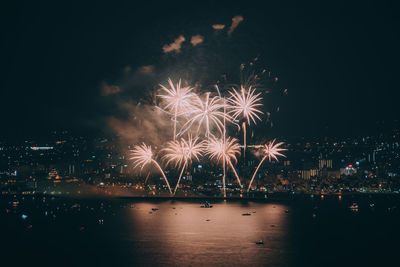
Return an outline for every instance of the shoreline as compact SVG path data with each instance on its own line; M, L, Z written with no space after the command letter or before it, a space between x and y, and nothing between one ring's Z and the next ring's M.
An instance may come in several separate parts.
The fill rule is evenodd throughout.
M248 193L256 195L254 196L243 195L242 197L238 196L233 196L224 198L223 196L203 196L199 195L187 196L179 196L159 195L157 196L141 195L124 196L112 195L74 194L55 194L38 192L34 194L24 194L20 193L12 194L2 194L0 198L5 197L19 196L28 197L41 197L39 196L60 198L97 200L95 199L136 200L170 200L185 201L183 200L202 201L210 200L217 201L288 201L305 200L332 199L336 198L340 200L343 197L347 198L350 197L389 197L400 198L400 194L396 193L385 193L381 192L377 193L372 193L348 192L339 194L337 193L323 193L325 194L317 193L314 194L310 193L294 193L296 194L281 192L265 194L261 193Z

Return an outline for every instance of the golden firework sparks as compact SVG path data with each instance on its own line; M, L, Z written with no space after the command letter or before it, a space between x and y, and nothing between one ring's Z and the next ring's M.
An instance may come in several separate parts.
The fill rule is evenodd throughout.
M172 194L172 193L167 177L166 177L164 172L161 167L158 163L154 158L154 157L151 146L148 146L144 143L140 145L136 145L132 151L131 150L132 153L130 159L134 161L134 168L139 167L142 169L147 165L151 164L152 163L156 166L161 173L166 183L170 193Z
M208 144L207 149L207 153L210 157L210 159L215 160L220 163L225 161L234 173L235 176L241 188L241 183L238 175L234 167L232 162L237 163L237 155L240 155L240 147L237 138L226 137L225 143L223 139L211 138ZM225 179L225 177L222 178Z
M218 96L211 97L209 92L205 94L205 100L203 101L199 96L195 95L192 102L193 106L187 111L187 115L191 118L183 125L182 129L179 134L182 134L191 129L193 125L197 124L197 132L199 132L202 125L204 125L206 129L205 132L205 136L208 137L213 136L211 131L214 125L218 130L222 134L224 126L223 119L230 121L230 116L224 112L224 108L226 105L223 99Z
M200 141L198 137L194 138L190 135L189 135L187 140L183 139L183 138L179 141L171 141L167 143L167 147L162 150L165 154L163 157L164 160L166 160L166 165L172 164L176 167L182 167L177 183L174 190L174 195L178 187L185 168L194 160L198 161L204 150L204 141Z
M232 119L236 120L240 117L244 118L247 122L248 125L250 125L251 121L256 125L256 119L261 120L262 119L258 116L264 113L258 108L263 105L261 104L262 98L260 97L261 93L255 93L255 89L250 87L246 90L242 85L240 92L234 89L228 93L231 95L228 99L230 106L229 106Z
M180 79L176 85L174 85L171 79L169 77L168 81L169 87L160 84L163 94L158 95L165 103L164 109L171 113L173 117L174 128L173 129L173 135L174 141L176 138L176 133L177 119L180 114L185 113L187 109L191 106L191 99L195 94L191 92L193 88L188 86L184 87L181 86L181 81Z
M240 117L247 121L247 124L250 125L251 121L256 125L256 120L261 120L260 115L264 113L258 108L263 105L261 104L262 98L260 97L261 93L256 94L254 89L250 86L246 91L245 87L241 86L240 92L234 89L229 92L230 96L228 100L229 104L230 111L229 112L233 120L237 120ZM246 149L246 124L244 121L242 125L243 133L243 138L244 152Z
M275 143L275 139L264 145L261 150L264 155L262 159L258 165L252 177L247 190L249 192L250 189L253 181L259 169L262 164L267 158L271 161L271 159L276 159L274 160L278 161L278 156L287 157L283 154L279 152L285 151L288 150L280 147L284 144L283 142L277 143Z

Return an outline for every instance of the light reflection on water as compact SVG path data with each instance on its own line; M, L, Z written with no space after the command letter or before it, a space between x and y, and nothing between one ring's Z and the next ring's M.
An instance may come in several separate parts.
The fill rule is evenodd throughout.
M134 208L128 210L129 216L128 226L131 230L129 239L138 243L132 254L143 259L142 264L178 266L186 265L201 266L227 266L238 265L261 266L287 265L285 260L288 243L287 225L290 214L284 211L289 208L282 204L236 203L230 203L222 202L214 204L214 208L200 208L200 204L175 201L168 201L159 203L136 203ZM264 240L264 245L254 244L260 240ZM241 216L248 211L252 216ZM160 209L152 212L151 208Z
M157 199L51 199L44 202L40 199L19 198L17 207L12 206L15 199L0 198L0 235L4 245L1 251L13 263L9 266L116 266L309 266L397 266L398 260L398 240L400 240L400 198L389 195L372 196L344 196L340 201L336 196L310 199L283 200L277 203L237 200L214 203L212 209L200 208L200 200L186 200L176 201ZM356 202L359 206L357 213L348 208ZM264 245L254 244L263 239ZM249 212L252 216L241 216ZM23 213L28 216L24 220Z

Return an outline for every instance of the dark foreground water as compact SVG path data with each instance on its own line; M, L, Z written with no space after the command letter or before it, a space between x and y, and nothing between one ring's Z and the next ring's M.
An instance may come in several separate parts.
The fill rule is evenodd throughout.
M200 200L175 201L167 200L151 200L147 201L123 199L95 200L78 200L36 196L4 197L0 198L0 218L1 266L396 266L400 261L399 245L400 241L400 224L399 199L393 196L355 197L347 196L340 200L336 197L315 198L305 197L298 197L292 200L278 202L226 201L213 202L214 207L209 209L200 208ZM357 201L360 211L350 211L347 207ZM264 240L264 245L255 244L259 240ZM250 217L241 215L250 212ZM151 208L159 208L154 212ZM369 204L375 205L372 209Z

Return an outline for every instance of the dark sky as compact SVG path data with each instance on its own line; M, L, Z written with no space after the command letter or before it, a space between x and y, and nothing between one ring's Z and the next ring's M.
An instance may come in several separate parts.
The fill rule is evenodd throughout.
M66 129L78 132L95 132L108 126L101 124L101 117L109 114L107 102L101 94L101 83L118 84L123 69L128 65L135 69L143 65L174 64L162 52L162 45L171 42L181 34L188 37L199 33L206 38L204 43L198 46L199 51L184 46L180 56L190 57L194 64L213 64L207 49L230 58L227 62L226 70L238 67L232 62L248 61L258 55L278 77L282 88L287 88L289 93L280 105L282 111L274 117L274 131L279 134L318 135L330 133L343 135L373 132L382 121L390 122L400 117L398 77L400 53L399 18L396 6L383 1L317 1L302 3L283 1L238 2L188 1L184 4L127 1L123 4L112 1L97 1L90 3L50 1L9 1L9 6L3 6L1 13L1 94L0 115L1 127L0 136L4 138L45 133L53 129ZM242 15L244 20L229 38L215 37L211 25L216 23L229 24L234 15ZM212 50L214 45L223 47ZM166 82L155 80L155 84Z

